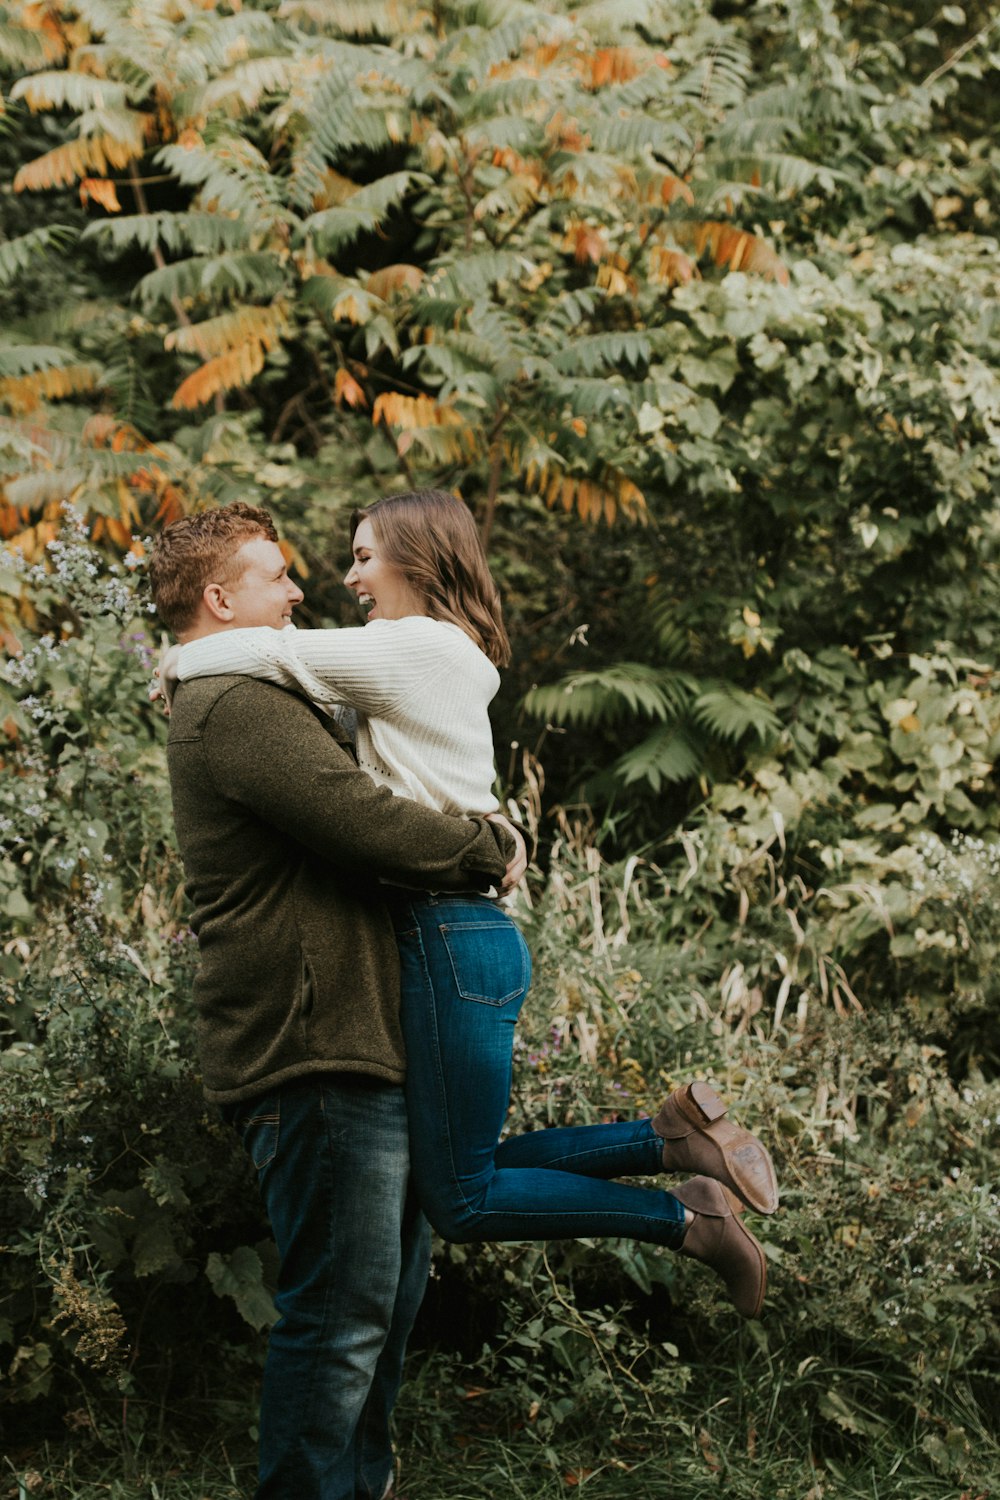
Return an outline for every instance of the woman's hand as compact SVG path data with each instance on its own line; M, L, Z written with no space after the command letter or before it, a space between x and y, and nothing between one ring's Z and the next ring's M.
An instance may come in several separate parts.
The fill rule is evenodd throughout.
M158 681L149 689L149 698L151 702L162 701L164 714L169 717L171 710L173 696L178 682L178 666L180 646L176 644L169 644L164 638L158 666L153 670Z
M509 894L522 880L527 870L528 860L526 844L519 830L502 814L497 811L485 815L486 820L503 826L514 841L515 851L508 862L502 882L499 887L500 895Z

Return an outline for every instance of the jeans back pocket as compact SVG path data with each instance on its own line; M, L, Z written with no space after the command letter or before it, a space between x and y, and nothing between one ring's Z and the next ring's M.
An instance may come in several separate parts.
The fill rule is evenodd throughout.
M464 999L501 1007L524 995L530 982L531 962L527 946L519 930L512 922L492 920L444 924L439 929L448 955L459 995Z
M239 1107L233 1117L232 1122L255 1168L259 1172L272 1161L277 1152L280 1123L280 1105L277 1098L263 1098Z

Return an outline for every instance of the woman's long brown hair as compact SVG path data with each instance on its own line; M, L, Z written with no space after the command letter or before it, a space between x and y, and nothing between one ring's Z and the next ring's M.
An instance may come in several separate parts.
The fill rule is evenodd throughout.
M452 494L434 489L391 494L352 514L351 541L361 521L369 520L385 561L396 567L423 601L429 617L457 625L467 633L496 667L506 666L511 658L510 642L503 622L499 591L494 583L473 517L465 504Z

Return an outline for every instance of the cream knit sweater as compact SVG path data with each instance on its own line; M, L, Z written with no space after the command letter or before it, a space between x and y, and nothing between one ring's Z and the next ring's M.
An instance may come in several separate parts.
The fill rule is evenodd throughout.
M357 749L359 765L378 783L421 804L452 814L493 812L500 806L494 792L493 739L487 708L499 686L499 672L460 627L419 615L396 620L374 620L361 628L298 630L292 625L280 631L267 627L225 630L183 645L179 654L178 680L225 674L250 675L301 692L328 714L345 704L358 712Z

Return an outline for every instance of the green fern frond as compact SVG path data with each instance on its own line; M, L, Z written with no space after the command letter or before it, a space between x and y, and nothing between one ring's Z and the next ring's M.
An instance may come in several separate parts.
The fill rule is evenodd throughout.
M620 174L622 160L645 160L650 152L669 160L679 147L688 147L691 141L690 133L679 121L661 120L649 115L637 114L623 117L611 114L591 116L586 124L595 151L615 159Z
M0 285L8 285L25 270L36 267L38 257L51 250L64 250L75 239L76 231L65 225L46 225L11 240L0 244Z
M538 128L529 117L542 100L551 111L551 99L543 90L538 80L528 77L513 77L493 81L472 93L463 103L462 112L463 122L480 122L496 116L505 118L511 116L519 117L523 130L537 134Z
M74 351L56 346L7 344L0 346L0 378L15 378L48 369L61 369L76 363L79 357Z
M23 100L34 111L65 108L81 111L124 108L127 98L125 86L119 82L91 76L85 73L65 69L33 73L16 81L10 89L11 101Z
M553 155L548 167L553 186L563 189L568 182L573 185L567 196L583 201L591 201L600 205L621 193L623 162L617 155L595 149L580 151L562 151Z
M316 202L321 199L325 186L326 161L318 144L311 136L297 141L291 158L287 181L288 200L296 211L306 215L312 211Z
M334 275L318 275L309 278L303 286L300 299L303 304L316 310L337 321L345 321L366 325L374 317L385 312L386 305L383 300L367 290L357 281L351 278Z
M730 45L715 48L695 65L678 81L676 88L678 96L698 105L709 114L718 116L742 107L747 95L752 69L750 59L744 49Z
M52 470L45 469L21 475L5 483L5 496L10 505L35 509L55 501L68 501L87 480L87 471L81 467Z
M488 340L472 334L458 332L445 339L436 339L431 345L411 347L403 361L404 369L418 365L427 374L437 371L457 387L473 372L494 371L505 351L494 347Z
M110 137L124 146L138 158L145 150L147 117L142 112L125 108L102 107L83 110L77 116L75 124L81 138L93 137L100 138Z
M575 290L569 290L562 293L556 303L547 309L547 318L554 328L567 331L574 330L591 319L597 306L603 299L603 294L597 287L586 287Z
M373 53L370 60L350 55L367 51L359 48L337 48L337 60L322 77L310 100L307 122L311 135L329 163L336 164L358 148L374 153L382 151L397 143L402 129L402 118L392 127L389 111L384 100L369 100L358 86L357 80L366 71L377 67L382 60Z
M483 194L476 204L474 212L478 221L497 219L517 215L537 200L538 186L532 179L524 176L505 177L503 180Z
M614 776L628 787L642 781L658 792L663 786L689 781L701 772L704 762L703 748L695 742L682 723L668 723L659 727L639 744L623 754L613 767Z
M84 230L82 238L97 239L119 252L139 248L150 254L160 247L169 254L179 254L186 250L205 255L241 248L247 244L248 228L241 220L223 215L192 210L184 213L163 212L110 217L95 221Z
M742 184L754 181L764 188L779 194L797 194L817 184L826 192L834 192L836 183L849 181L849 174L789 153L761 149L741 157L726 157L721 154L713 163L713 175L727 173L732 181ZM707 181L702 190L702 201L705 207L720 195Z
M601 90L600 100L602 111L611 113L628 112L643 110L656 101L666 99L675 86L671 74L664 68L648 67L633 78L625 82L606 87Z
M524 707L533 716L558 724L597 724L617 721L628 713L672 722L685 712L698 689L698 682L688 674L635 663L619 663L601 671L570 674L559 683L534 688L525 696Z
M578 370L592 376L605 369L615 369L623 365L636 370L647 367L654 356L657 340L652 333L627 331L586 335L575 339L570 348L556 352L551 358L553 366L563 374L575 374Z
M249 300L266 300L274 297L285 283L281 266L273 256L265 252L246 251L214 256L195 256L150 272L137 283L136 294L145 308L200 296L210 296L216 299L239 298Z
M687 631L677 617L677 602L670 592L655 584L649 592L647 607L647 617L658 649L657 654L661 660L671 663L679 662L687 656L689 648Z
M270 56L251 59L241 63L222 76L212 80L189 101L187 108L192 115L208 115L221 111L233 119L257 109L265 97L286 90L301 66L293 58L279 56Z
M489 296L498 285L504 282L517 282L532 268L523 255L512 252L490 250L472 254L444 269L440 268L431 275L427 292L419 300L428 301L434 298L452 299L462 305Z
M633 380L616 379L605 376L570 380L558 379L546 385L555 404L566 404L575 416L592 418L612 409L617 412L624 408L637 409L648 395L655 395L655 390L647 391L642 383L638 384Z
M727 683L720 682L712 686L703 686L692 706L692 718L718 738L735 743L751 732L763 744L780 732L783 724L768 700Z
M424 174L410 171L403 171L390 174L362 187L343 204L310 215L301 225L301 233L312 238L322 254L332 254L364 233L379 228L389 212L399 204L414 186L427 186L432 180Z
M407 0L284 0L280 10L281 19L307 31L332 36L382 37L387 39L406 36L426 30L430 20L429 12Z
M270 171L268 162L254 145L243 136L221 135L209 146L168 145L161 148L154 159L175 175L180 183L201 190L202 203L212 203L220 214L244 215L253 224L266 225L286 216L280 182Z
M664 6L661 0L593 0L595 2L574 7L575 25L596 40L619 46L623 39L648 32L655 36L661 34L672 10Z
M51 45L45 33L11 24L4 18L0 23L0 58L17 70L28 70L50 61L52 57Z
M488 114L483 118L463 123L463 133L471 148L490 154L497 151L513 150L527 159L544 156L545 146L543 132L534 120L515 114L501 114Z
M225 16L214 9L210 13L195 16L184 28L182 53L179 61L191 77L208 73L224 74L239 58L246 57L248 51L263 53L283 44L283 37L277 19L266 10L246 7Z
M477 6L480 20L455 33L442 49L441 59L446 64L458 61L464 73L467 69L477 81L485 80L498 64L520 53L529 37L542 41L559 27L552 15L528 5L512 5L504 1L495 7Z

